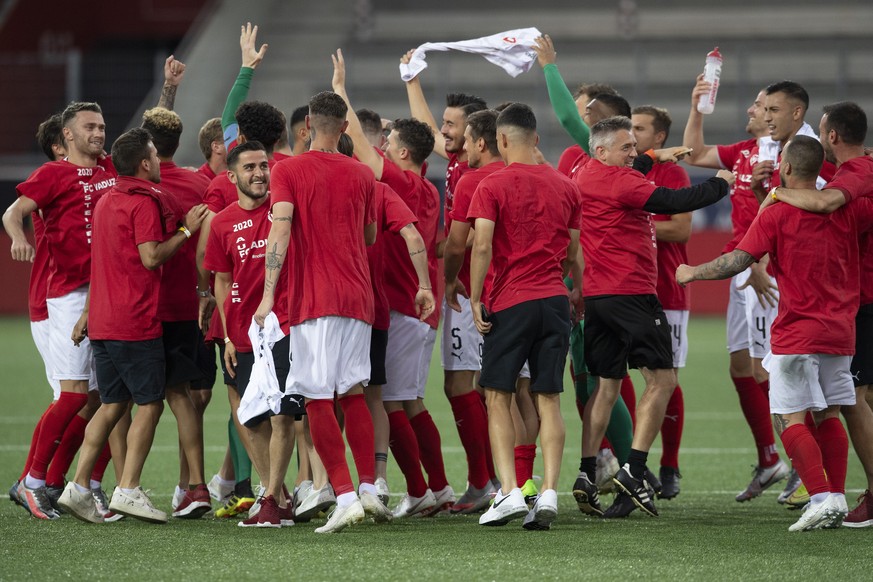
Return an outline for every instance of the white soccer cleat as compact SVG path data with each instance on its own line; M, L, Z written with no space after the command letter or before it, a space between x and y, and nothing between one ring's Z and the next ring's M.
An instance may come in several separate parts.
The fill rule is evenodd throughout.
M824 501L817 503L811 502L807 504L799 520L793 524L787 530L791 532L800 531L807 531L816 529L820 529L831 523L834 513L838 508L830 495Z
M608 493L614 491L614 484L612 480L621 468L618 460L613 453L611 449L606 448L598 451L596 458L596 463L595 484L600 494Z
M375 486L377 491L377 495L383 504L387 506L390 499L390 493L388 485L386 479L380 477L375 479Z
M381 500L378 495L366 492L359 494L360 502L366 515L371 518L377 523L385 523L393 520L393 515L391 511Z
M351 504L344 507L337 507L330 515L325 525L315 529L315 533L336 533L349 526L362 522L365 516L365 512L360 500L356 500Z
M522 525L524 529L533 530L549 530L552 522L557 517L557 495L556 491L549 489L540 493L533 507L525 517Z
M428 510L432 508L436 505L436 498L431 490L427 489L425 495L418 497L413 497L408 494L404 495L399 504L394 508L393 513L394 518L402 518L412 516Z
M330 483L319 489L312 489L308 494L301 502L295 514L295 520L298 522L305 522L309 521L323 511L327 511L330 507L336 503L336 497Z
M172 499L171 504L171 509L175 512L182 503L184 499L185 495L185 491L178 485L176 485Z
M736 501L741 502L750 500L761 495L762 492L776 483L788 477L790 470L788 466L780 459L773 465L769 467L763 468L756 466L753 472L753 477L747 488L736 496Z
M75 483L71 481L67 483L57 503L68 513L81 520L87 523L95 523L99 524L104 522L103 516L100 512L90 491L83 493L78 490Z
M528 512L528 508L520 488L516 487L508 495L502 495L502 492L498 492L491 507L480 517L478 524L488 526L503 526L513 519L525 516Z
M415 517L433 517L443 512L450 511L455 503L456 499L452 486L448 485L441 490L433 492L435 500L434 506L429 510L417 513Z
M828 511L828 522L821 527L824 529L835 529L841 527L849 511L846 499L844 494L835 493L831 493L826 501L830 502L830 507Z

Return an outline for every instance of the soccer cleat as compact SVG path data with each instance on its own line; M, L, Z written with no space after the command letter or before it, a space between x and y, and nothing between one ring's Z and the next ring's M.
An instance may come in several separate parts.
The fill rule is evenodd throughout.
M430 509L436 505L436 498L431 490L427 489L425 495L418 497L414 497L407 494L403 497L398 505L394 508L393 513L394 518L400 518L409 517Z
M494 491L489 481L482 489L477 489L470 484L463 495L455 502L451 509L451 514L470 514L485 510L491 502Z
M787 530L791 532L800 531L807 531L821 528L825 525L831 522L833 514L836 508L831 504L831 496L827 496L829 497L820 503L815 503L811 502L807 504L799 520L793 524Z
M122 520L125 516L121 514L117 514L109 510L109 502L106 497L105 492L99 487L95 488L91 488L91 494L94 499L98 512L102 515L104 523L116 522Z
M827 500L830 504L827 514L828 516L828 521L822 525L822 529L837 529L842 525L849 511L844 494L835 493L831 493Z
M173 496L171 502L171 507L174 513L182 503L187 492L180 486L176 484Z
M611 519L624 518L628 517L631 513L637 509L637 505L633 501L632 497L623 491L619 491L614 500L613 504L604 512L602 517L605 519Z
M234 483L225 481L217 474L215 474L207 485L207 488L212 499L223 505L234 493Z
M293 496L294 502L295 513L297 512L300 505L313 489L313 482L310 480L305 480L295 487Z
M419 517L433 517L444 512L450 511L456 499L453 489L450 485L446 485L443 489L433 492L435 503L433 507L428 510L420 512L415 516Z
M532 509L528 512L523 521L522 528L529 530L550 530L551 522L557 517L557 493L553 490L549 489L542 492L537 498Z
M359 494L360 503L366 515L371 518L377 523L387 523L393 519L393 515L391 511L381 500L378 495L366 492Z
M388 485L386 479L380 477L375 479L375 486L377 491L377 495L382 503L387 506L390 499L390 493Z
M599 493L603 494L611 492L615 489L612 479L620 468L619 462L610 448L605 448L598 451L596 458L596 462L595 485L597 486Z
M658 479L647 467L643 476L643 480L645 484L649 490L651 497L654 497L662 491L662 485L659 479Z
M356 499L352 504L342 507L337 507L330 515L325 525L315 529L315 533L336 533L349 526L362 522L365 516L365 512L360 501Z
M244 520L238 523L238 527L278 528L282 527L282 512L278 506L273 496L266 496L261 501L261 507L257 514L251 515Z
M336 503L336 497L330 484L327 484L320 489L312 489L306 497L301 502L295 513L296 521L303 523L309 521L323 511L327 511L330 507Z
M15 481L8 491L9 498L12 502L26 509L26 507L22 499L18 494L19 481Z
M59 499L64 490L64 487L58 487L50 486L46 485L46 495L52 507L58 514L62 515L65 513L58 504Z
M787 478L787 483L783 491L778 495L777 502L780 504L786 504L791 496L802 486L802 482L799 476L795 470L792 467Z
M786 503L789 509L802 509L810 500L810 496L805 486L801 483L797 490L794 492L787 498Z
M64 510L83 522L100 524L104 522L104 518L99 511L94 499L90 491L84 493L79 491L75 483L71 481L67 483L58 499L58 503Z
M147 493L142 488L138 486L129 494L124 492L120 487L116 487L112 496L109 507L111 511L152 523L167 523L168 519L166 513L155 508Z
M211 507L210 494L205 484L199 484L192 490L188 490L184 495L180 504L176 507L172 513L173 517L188 519L198 519L210 511Z
M520 488L516 488L504 496L499 490L495 498L494 502L488 510L480 516L479 524L485 526L504 526L512 520L517 518L526 516L529 511Z
M747 488L736 496L736 501L741 502L750 500L761 495L762 492L776 483L786 478L790 471L788 466L780 459L773 465L769 467L763 468L756 466L753 471L753 477Z
M636 506L649 515L654 517L658 516L658 512L655 506L646 480L634 478L630 472L629 464L625 464L619 471L613 479L618 489L629 495Z
M843 526L851 528L860 528L873 526L873 495L869 489L858 497L858 505L851 511L847 515L843 521Z
M17 492L18 496L23 502L24 507L29 511L31 515L40 519L54 520L59 518L60 514L52 508L51 504L47 496L45 486L34 489L28 488L22 480L18 485Z
M224 506L215 511L215 518L230 518L244 512L247 512L255 502L254 497L237 497L234 493L228 500Z
M597 486L590 481L586 473L580 472L573 486L573 495L576 500L579 510L588 515L598 516L603 516L603 511L599 502L598 490Z
M539 493L535 483L532 479L528 479L521 487L522 493L525 497L525 501L529 508L533 508L533 506L537 500L538 494Z
M681 474L678 468L666 467L661 467L659 473L661 484L661 490L657 495L659 499L674 499L680 492L680 486Z

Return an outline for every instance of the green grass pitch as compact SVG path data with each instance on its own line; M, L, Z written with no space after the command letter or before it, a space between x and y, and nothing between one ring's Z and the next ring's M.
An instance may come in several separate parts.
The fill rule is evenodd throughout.
M405 520L384 526L364 524L330 536L314 535L315 522L277 530L239 529L234 521L218 521L208 517L195 522L176 520L160 527L132 520L92 527L66 516L54 522L37 521L4 498L0 504L0 580L100 579L168 580L335 579L426 580L678 579L703 580L778 579L801 581L825 577L836 580L869 580L871 530L817 531L799 534L786 531L799 514L777 504L775 489L746 504L736 503L733 496L748 483L756 454L727 371L723 319L691 320L689 366L679 374L687 408L681 460L682 494L675 500L658 502L661 518L648 518L636 512L626 520L603 521L583 516L569 493L577 471L581 428L568 375L563 399L567 436L559 493L559 515L550 532L527 532L516 522L504 528L480 528L476 516ZM0 319L0 357L2 361L3 410L0 414L0 481L5 491L21 471L34 423L51 396L25 319ZM178 469L174 417L166 408L142 479L159 507L168 511ZM465 489L465 460L442 387L439 354L435 350L426 402L441 432L448 475L457 493ZM223 385L216 390L205 420L207 477L215 472L224 454L228 405ZM860 466L851 450L847 488L850 507L865 484ZM389 466L389 484L395 493L401 492L404 481L392 459ZM657 472L660 443L656 442L649 464ZM110 467L106 483L110 490L115 478ZM642 380L634 373L639 395ZM535 475L543 468L538 456Z

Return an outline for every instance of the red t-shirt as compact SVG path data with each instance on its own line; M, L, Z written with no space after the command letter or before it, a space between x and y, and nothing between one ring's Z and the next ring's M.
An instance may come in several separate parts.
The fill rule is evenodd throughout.
M409 224L416 223L417 219L408 207L390 187L381 182L377 182L375 193L376 222L378 235L375 243L367 248L367 253L372 289L373 287L375 316L373 327L379 330L387 330L390 325L390 307L387 295L385 291L384 248L386 239L398 236L399 231Z
M567 257L567 248L570 241L569 229L579 229L581 225L581 198L578 190L571 180L548 165L530 165L513 163L483 179L476 190L468 212L468 219L473 223L477 217L495 222L492 244L492 264L494 271L494 284L490 294L492 310L498 312L523 302L568 294L563 279L562 261Z
M578 144L574 144L563 151L558 163L557 170L566 176L571 177L571 171L573 168L577 159L579 159L581 155L585 154L584 150Z
M421 175L411 171L403 171L391 161L385 158L381 181L393 189L417 218L417 227L425 243L428 257L428 269L431 282L434 287L437 280L437 267L436 246L440 207L439 193L433 184ZM386 269L385 288L391 309L407 316L417 318L415 300L419 284L417 275L409 257L407 247L400 236L386 237L384 260ZM436 306L432 315L425 320L435 330L439 322L439 311L441 299L435 290Z
M165 239L165 229L158 203L150 194L162 192L151 182L127 176L119 176L116 185L100 198L94 212L88 335L95 340L140 341L154 339L163 335L160 321L157 315L161 274L159 269L149 270L143 264L137 246L147 242L159 242Z
M161 321L189 321L198 319L199 301L196 291L198 276L196 264L196 240L183 245L161 268L161 285L158 315ZM181 168L171 161L160 163L161 177L161 189L176 200L182 213L179 220L193 207L203 202L203 195L210 181L200 173Z
M757 139L753 138L730 145L717 145L717 151L720 163L724 168L732 171L736 179L730 190L732 233L732 237L722 250L724 254L731 252L742 239L758 213L759 203L751 187L752 169L758 161L758 148Z
M226 333L238 351L251 353L252 347L247 334L253 318L262 298L265 274L265 261L267 241L272 224L270 212L270 202L267 201L255 210L244 210L238 203L227 207L213 218L204 260L204 267L215 272L230 273L233 283L229 294L223 306L227 323ZM283 331L288 332L288 307L287 282L288 262L286 261L278 278L273 310Z
M598 160L592 159L575 174L574 179L582 195L583 206L581 240L585 262L583 277L583 296L656 294L657 278L657 243L651 214L642 209L656 188L639 172L628 167L606 166Z
M460 161L457 154L452 153L449 156L446 172L446 183L444 213L444 234L447 238L452 220L452 212L458 184L463 175L471 170L467 161Z
M279 152L274 152L272 156L273 161L276 163L285 159L287 159L293 157L293 155L286 154Z
M657 250L658 276L656 286L658 298L665 310L690 310L690 293L688 287L681 287L675 280L675 272L679 265L688 263L686 243L657 241ZM646 177L654 186L676 189L690 187L691 183L686 171L676 163L669 162L654 165L652 170ZM656 214L652 216L654 221L670 221L672 216Z
M832 181L826 185L825 189L837 189L844 193L847 205L862 197L873 197L873 159L868 156L862 156L848 160L840 165L836 172ZM873 234L866 232L861 234L859 242L860 246L860 281L861 305L867 305L873 303Z
M208 162L206 162L198 168L197 172L206 177L210 181L216 177L216 174L212 170Z
M364 225L376 222L374 202L375 182L372 171L366 166L344 155L309 151L278 163L272 171L271 186L272 204L289 201L294 207L287 261L289 265L289 323L293 326L310 319L328 316L341 316L360 320L372 325L374 318L374 302L364 239Z
M51 261L45 236L45 226L38 212L33 212L32 217L34 232L34 243L35 251L29 283L28 301L30 322L38 322L48 319L48 313L46 299Z
M506 167L503 161L497 161L476 169L465 174L458 183L456 190L451 218L453 220L466 221L469 207L476 189L483 179L497 171L501 170ZM469 293L470 287L470 269L471 249L467 249L458 277ZM483 287L482 298L488 297L493 282L493 269L489 268ZM491 304L487 301L482 301L489 308Z
M25 181L17 186L18 196L25 196L34 201L42 212L42 216L45 223L45 234L48 252L52 258L47 298L61 297L89 283L91 274L90 266L93 210L99 198L115 184L116 172L108 160L101 161L101 165L93 167L81 167L64 160L44 164Z
M873 201L865 199L846 206L830 214L818 214L804 211L784 203L770 206L758 216L737 248L752 255L756 260L769 253L771 266L779 283L780 297L777 316L771 327L771 349L774 354L814 354L853 355L855 351L855 317L859 306L860 294L858 234L873 225Z

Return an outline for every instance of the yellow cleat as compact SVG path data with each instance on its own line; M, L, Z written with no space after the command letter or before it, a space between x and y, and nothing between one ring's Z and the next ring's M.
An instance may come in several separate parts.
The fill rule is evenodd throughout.
M216 510L214 514L216 518L230 518L247 511L254 505L256 499L249 497L244 497L240 498L235 495L231 495L226 504L222 507Z

